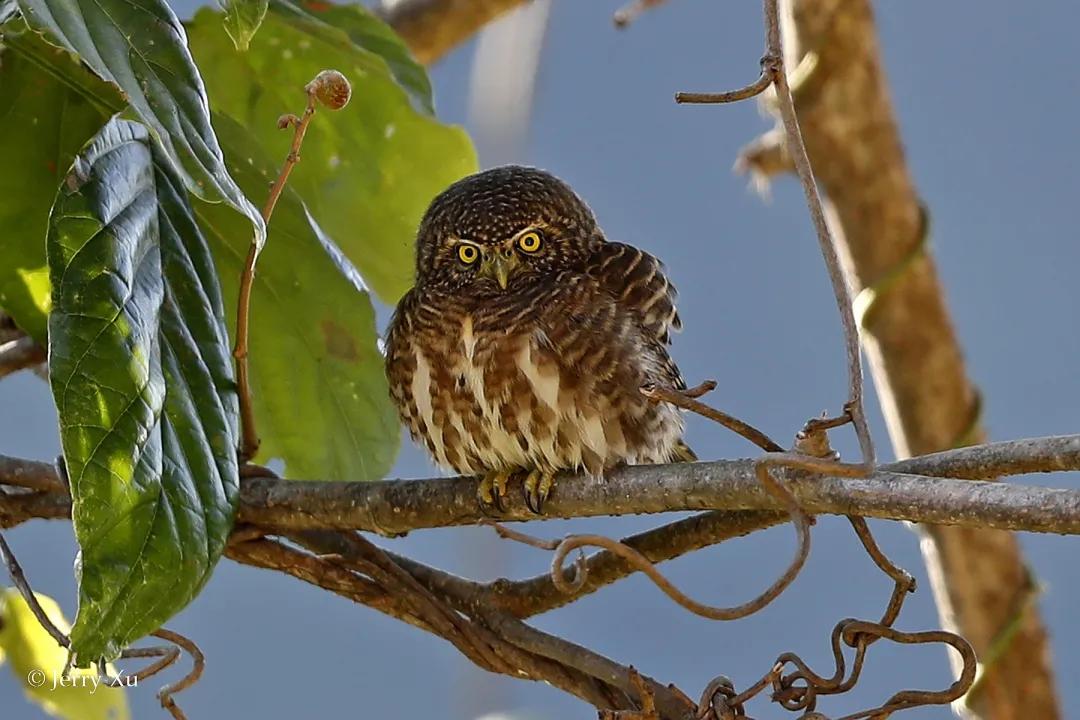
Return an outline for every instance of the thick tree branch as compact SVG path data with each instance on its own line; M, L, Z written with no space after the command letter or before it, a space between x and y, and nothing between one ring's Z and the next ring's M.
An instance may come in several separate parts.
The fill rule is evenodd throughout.
M34 367L46 361L47 355L46 350L28 336L24 335L0 343L0 378L23 369Z
M859 294L861 321L873 372L892 441L898 457L915 455L982 441L978 394L968 377L927 241L928 217L908 172L882 66L869 0L786 0L784 37L788 66L801 69L793 93L806 148L831 207L830 224L843 245L847 274ZM930 527L924 549L944 623L967 637L984 659L1010 629L1020 627L992 667L975 708L982 717L995 720L1058 717L1047 637L1033 604L1017 622L1017 599L1025 593L1029 573L1015 539L1006 533L951 527ZM780 167L768 158L789 154L777 145L784 137L775 131L745 151L738 164L761 177Z
M403 39L419 61L425 64L434 63L457 45L468 39L485 25L518 6L525 4L526 0L382 0L376 11Z
M580 646L536 630L520 620L567 603L633 572L625 562L606 550L587 559L588 582L572 594L561 594L548 574L530 580L478 583L384 552L351 531L259 528L240 524L227 550L228 557L240 562L281 571L344 596L444 638L483 669L550 683L600 708L631 709L641 702L631 669ZM852 487L852 478L824 478L806 473L791 473L787 480L808 510L827 506L842 514L875 514L880 503L891 513L1024 527L1030 529L1080 533L1080 492L901 474L897 469L971 478L1080 468L1080 435L1019 441L956 450L898 463ZM735 506L780 506L757 482L753 461L722 462L628 468L599 483L567 478L551 510L575 503L611 502L609 489L635 499L618 505L616 512L682 509L722 502ZM626 544L656 562L788 520L787 510L721 510L700 514L627 539ZM309 483L262 479L244 481L245 507L251 509L251 487L272 484L287 496L319 488L371 490L365 501L391 505L381 510L383 526L394 523L394 503L447 502L434 514L451 524L465 521L456 508L475 504L475 481L467 478L367 483ZM59 517L70 508L53 464L0 458L0 504L0 524L12 525L33 515ZM687 717L687 700L679 690L645 679L664 720ZM318 554L312 555L258 536L263 532L280 533Z
M1080 468L1080 436L1063 436L992 444L926 456L887 466L868 479L803 477L792 488L804 508L810 513L849 514L892 519L1017 529L1039 532L1072 532L1078 522L1075 491L1013 486L988 487L942 478L923 484L927 477L975 479ZM466 478L351 483L300 482L261 478L244 483L240 515L245 522L270 527L360 529L392 536L419 528L471 524L485 518L474 501L475 480ZM780 505L757 481L751 459L666 466L640 466L621 469L598 481L570 477L560 483L545 509L547 518L667 512L673 510L780 510ZM535 518L520 499L511 497L502 520L530 520Z
M1029 473L1080 469L1080 435L1003 442L948 451L885 465L868 478L832 477L786 471L792 489L802 506L811 514L837 514L962 526L1071 534L1080 534L1080 491L1016 485L972 483L967 481ZM418 529L473 524L488 518L476 504L473 477L366 482L330 482L251 478L242 483L240 522L277 530L332 529L362 530L392 536ZM685 464L640 466L618 469L603 479L564 478L545 507L547 518L606 516L692 510L780 511L783 505L757 481L754 460L725 460ZM0 525L37 516L62 518L66 506L62 486L53 464L0 457L0 483L38 491L15 491L0 497ZM501 520L535 520L520 498L510 498Z
M336 557L360 569L373 562L392 573L406 576L407 584L437 606L446 606L455 610L453 628L437 627L435 632L460 648L462 644L458 634L475 636L474 642L485 642L495 654L513 662L507 667L486 667L515 676L537 680L542 679L599 707L632 708L633 704L626 701L636 692L630 677L630 669L588 649L540 631L511 616L490 600L489 587L383 551L354 533L317 531L289 533L289 538L320 555ZM690 709L681 695L645 677L665 718L683 718Z

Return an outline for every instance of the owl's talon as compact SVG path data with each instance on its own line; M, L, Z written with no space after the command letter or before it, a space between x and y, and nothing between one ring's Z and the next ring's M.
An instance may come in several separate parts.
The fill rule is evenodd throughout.
M554 484L555 473L533 469L526 477L524 483L524 496L527 507L535 514L540 515L543 511L543 506L551 491Z
M507 484L511 475L511 471L498 471L485 474L482 478L477 490L477 498L482 508L494 507L500 513L506 512L503 500L507 493Z

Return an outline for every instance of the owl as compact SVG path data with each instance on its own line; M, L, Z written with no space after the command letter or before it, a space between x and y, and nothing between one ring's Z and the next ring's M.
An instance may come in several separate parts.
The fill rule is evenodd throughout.
M507 165L459 180L433 200L419 227L416 245L416 284L398 304L386 338L386 368L392 400L415 442L425 446L438 465L463 475L479 475L478 498L482 505L502 509L510 478L522 477L526 505L539 515L560 471L581 471L595 477L618 465L695 459L682 440L683 418L675 407L649 401L640 391L644 385L686 388L679 370L667 352L672 332L682 327L675 306L676 293L657 258L630 245L607 241L589 208L566 183L539 169Z

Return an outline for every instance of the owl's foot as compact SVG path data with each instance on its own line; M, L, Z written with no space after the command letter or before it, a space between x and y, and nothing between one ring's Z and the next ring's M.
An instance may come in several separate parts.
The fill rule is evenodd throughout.
M507 484L513 472L509 470L489 472L483 476L477 490L477 498L482 507L493 507L500 512L504 512L503 500L507 493Z
M535 469L529 472L524 482L524 494L525 502L529 509L536 514L542 514L543 504L549 496L555 482L555 472Z

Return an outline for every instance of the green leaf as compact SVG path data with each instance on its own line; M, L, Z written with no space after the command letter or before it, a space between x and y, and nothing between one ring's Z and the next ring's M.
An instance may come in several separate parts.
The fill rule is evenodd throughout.
M212 202L224 201L250 218L261 243L263 231L261 217L227 173L220 148L212 128L202 81L188 50L182 25L164 0L17 0L30 27L45 33L48 40L77 54L98 76L122 88L135 114L154 130L154 138L187 189L199 197Z
M262 448L260 459L283 458L289 476L356 480L382 477L392 463L399 442L399 427L388 399L370 300L367 293L358 290L355 270L321 242L296 194L287 188L272 222L274 242L260 262L254 288L251 333L251 378ZM195 205L223 279L228 321L234 321L240 260L249 249L245 221L222 205ZM281 161L269 158L248 133L225 116L212 118L228 157L238 159L231 171L251 197L264 197ZM81 88L73 97L95 98L94 88L111 88L32 33L17 36L35 64L53 63L49 71L58 84ZM44 232L56 185L44 183L37 191L48 199L37 201L42 238L37 241L38 265L44 265ZM101 113L118 111L125 106L118 94ZM0 223L0 236L6 236L8 225ZM0 263L0 278L6 274Z
M389 470L397 450L400 432L398 420L389 400L382 359L377 347L372 304L354 271L325 238L320 238L297 195L286 187L269 226L269 241L260 259L253 288L251 316L251 367L254 402L261 444L259 459L283 458L288 477L345 480L379 479ZM229 320L234 319L239 274L247 249L240 218L222 208L200 203L195 208L212 248L227 299ZM244 190L252 193L264 191L276 174L276 165L264 156L247 131L228 118L215 116L214 122L231 157L242 158L229 168Z
M73 523L80 547L78 615L70 639L80 665L115 656L129 643L158 627L196 596L224 548L238 499L237 404L220 294L208 248L194 220L181 180L153 144L144 125L113 119L77 159L54 204L48 236L48 258L53 290L53 310L49 317L50 372L73 499Z
M252 135L267 155L280 163L289 151L290 134L276 129L274 118L304 109L303 86L323 68L339 69L353 82L353 101L340 112L319 111L311 123L302 151L302 158L289 182L320 225L361 272L368 285L385 301L394 302L412 285L414 236L423 212L433 196L455 180L476 170L475 152L464 130L443 125L413 106L412 97L427 95L418 83L401 79L418 70L406 68L407 53L378 20L357 4L316 13L279 0L272 0L267 17L247 52L238 53L221 26L220 13L203 8L188 25L191 50L203 69L213 109L234 119ZM330 19L347 30L335 28L322 18Z
M224 18L224 27L229 36L233 41L235 48L240 51L246 51L251 41L266 15L269 0L225 0L223 4Z
M0 154L8 168L17 168L18 172L0 172L0 294L0 306L14 318L18 325L40 342L45 342L50 291L45 246L49 211L64 172L70 166L75 154L113 114L101 106L111 103L123 108L123 100L113 87L82 71L66 52L45 43L38 35L27 30L20 19L3 26L4 47L0 53L0 126ZM59 78L83 78L82 84Z

